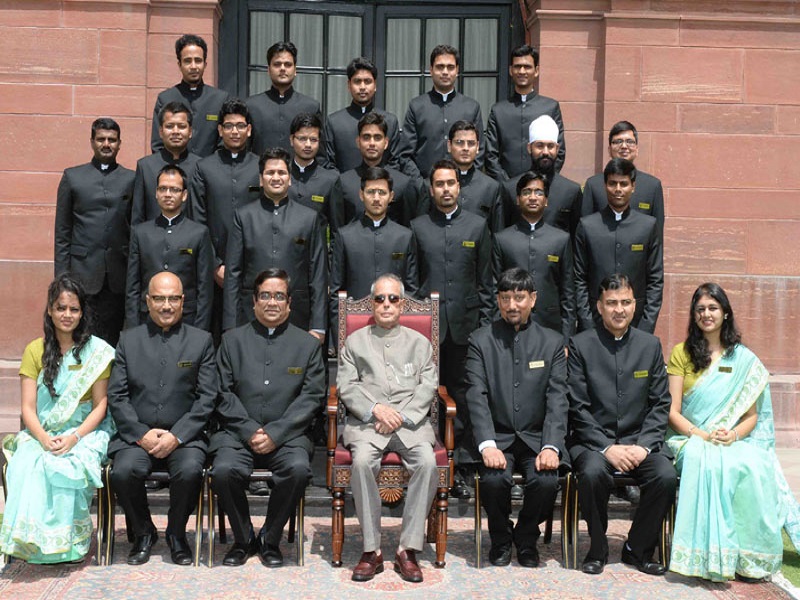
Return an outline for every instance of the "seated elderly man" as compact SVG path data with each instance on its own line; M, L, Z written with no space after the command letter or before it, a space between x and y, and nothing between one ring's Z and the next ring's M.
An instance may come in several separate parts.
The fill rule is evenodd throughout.
M352 451L352 469L351 484L357 513L363 532L363 554L352 575L353 581L368 581L383 570L380 523L381 505L376 479L383 453L388 450L398 452L411 475L403 513L402 530L393 568L408 582L422 582L423 576L414 554L423 548L425 523L437 486L437 472L433 449L435 438L428 414L437 384L432 345L424 336L398 323L404 302L404 286L395 274L384 274L372 284L374 325L364 327L349 336L340 355L337 382L340 398L350 412L343 434L343 442Z

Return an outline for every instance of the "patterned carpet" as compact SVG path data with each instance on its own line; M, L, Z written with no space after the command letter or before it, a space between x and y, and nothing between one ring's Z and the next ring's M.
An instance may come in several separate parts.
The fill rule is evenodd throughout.
M601 576L590 576L561 567L558 524L556 522L552 545L539 545L544 565L534 570L521 568L514 562L507 568L486 566L478 571L475 566L472 520L466 517L450 519L447 567L440 570L432 568L433 549L427 547L421 558L425 582L412 585L401 580L388 563L387 570L370 582L358 584L350 580L351 569L359 557L361 540L356 519L347 518L343 569L335 569L330 564L331 519L324 517L307 517L305 525L306 547L304 568L296 565L294 547L283 542L286 567L268 571L255 556L244 566L236 569L221 567L221 560L226 548L217 543L214 568L179 567L172 564L163 537L159 539L150 562L142 567L129 567L124 563L129 547L125 539L123 517L117 516L118 539L114 564L108 567L97 567L93 549L85 564L72 566L39 566L13 560L0 573L0 597L17 600L52 599L168 599L201 598L205 599L330 598L412 598L423 594L426 599L437 598L556 598L560 600L597 598L630 599L787 599L792 598L773 584L750 585L741 583L714 584L670 574L663 578L646 576L614 559ZM400 519L384 516L384 558L393 557L399 534ZM609 529L612 557L618 557L629 522L625 520L612 520ZM488 551L488 533L484 531L484 561ZM156 524L162 532L166 519L156 516ZM586 546L586 534L582 531L580 557Z

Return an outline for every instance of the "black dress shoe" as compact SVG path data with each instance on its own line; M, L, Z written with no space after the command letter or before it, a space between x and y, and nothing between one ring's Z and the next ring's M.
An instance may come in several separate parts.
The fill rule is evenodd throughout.
M167 536L167 543L171 552L171 559L174 564L186 566L192 564L193 560L192 553L188 543L184 536L179 537L169 534Z
M523 488L519 485L514 485L511 489L511 499L514 501L522 501L524 498L524 492Z
M251 538L251 541L247 543L234 543L233 545L225 555L223 559L223 566L241 566L245 564L248 558L256 554L258 550L256 540Z
M469 488L464 481L456 481L451 489L449 493L451 498L463 499L467 499L471 498L471 492Z
M261 496L268 496L270 493L269 484L265 481L252 481L249 485L249 492L254 495Z
M511 543L492 545L489 554L489 562L494 566L508 566L511 561L512 548Z
M765 582L767 578L757 578L746 576L736 573L735 575L735 579L744 583L752 584L756 584Z
M582 567L582 572L588 574L593 575L597 575L602 573L604 569L605 562L600 560L584 560Z
M539 552L535 546L533 547L525 547L517 549L517 559L520 566L531 568L537 568L540 564Z
M127 564L132 565L141 565L147 563L150 557L152 547L156 542L158 538L157 532L155 530L147 534L136 537L132 548L127 559Z
M659 563L639 560L628 547L627 542L623 547L621 557L623 563L636 567L641 572L650 575L659 576L663 575L667 570L665 566Z
M281 567L283 564L283 556L278 546L264 543L261 546L259 550L259 555L262 563L267 567L272 568Z

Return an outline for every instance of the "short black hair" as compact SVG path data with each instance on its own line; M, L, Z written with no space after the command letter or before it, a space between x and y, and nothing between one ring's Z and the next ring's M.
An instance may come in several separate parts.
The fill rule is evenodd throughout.
M458 173L458 168L456 164L452 159L445 158L439 160L434 163L430 171L429 178L431 185L433 184L433 176L437 170L452 170Z
M248 107L244 101L238 98L228 98L222 105L218 115L218 124L222 125L226 116L233 114L243 116L248 124L251 124L251 119Z
M519 196L522 190L526 187L533 181L538 180L543 182L545 197L549 196L550 182L550 178L546 175L542 173L531 171L529 171L522 174L516 185L516 195Z
M158 182L162 174L172 174L177 173L181 177L182 181L182 188L183 190L187 189L187 176L184 170L180 166L172 164L166 164L160 169L155 182Z
M511 53L511 63L513 63L513 58L527 56L532 56L534 61L534 66L537 67L539 66L539 51L535 48L527 44L523 44L514 48Z
M119 125L113 118L102 117L94 120L91 127L91 140L95 139L97 130L111 130L115 131L121 140L121 130Z
M290 169L291 157L289 153L285 149L278 147L271 148L267 148L261 155L259 159L259 174L263 173L265 165L268 160L281 160L286 164L287 170Z
M458 49L451 45L441 44L434 47L431 53L430 58L430 65L432 66L436 58L442 55L453 55L455 58L456 66L460 68L460 55Z
M598 290L598 299L601 298L605 291L612 291L629 288L632 292L634 291L631 283L629 279L625 274L619 273L615 273L606 277L600 282Z
M360 184L361 189L364 190L367 181L386 180L388 184L389 191L393 191L393 180L389 172L384 167L367 167L362 174Z
M172 101L163 106L158 115L159 125L163 125L167 113L177 114L184 113L187 115L187 120L190 127L192 126L193 116L191 110L187 105L180 101Z
M632 131L635 139L638 144L638 132L635 126L631 122L623 120L616 123L610 128L608 139L609 145L611 145L612 139L616 136L625 131Z
M349 82L358 70L365 70L369 71L374 79L377 79L378 75L378 70L372 61L365 57L356 57L347 65L346 72L348 80Z
M277 54L283 52L287 52L291 54L295 65L297 61L297 48L291 41L282 41L282 42L278 42L269 47L267 51L267 64L271 63L272 58Z
M474 131L476 134L476 138L480 141L480 134L477 128L473 122L465 120L457 120L452 126L449 131L448 138L451 142L454 138L456 133L460 131Z
M258 299L259 290L260 286L268 279L277 278L275 279L280 279L286 282L287 290L287 298L290 298L291 280L289 275L285 270L275 267L271 267L260 272L255 278L253 286L253 297L254 301Z
M290 134L293 135L300 129L305 127L316 128L321 131L322 129L322 123L318 114L306 113L298 113L293 119L290 126Z
M178 61L181 61L181 51L187 46L194 45L200 47L203 52L203 58L206 62L208 49L205 40L199 36L192 34L185 34L178 38L175 43L175 50Z
M497 282L497 293L512 291L523 291L532 293L536 291L534 280L530 273L525 269L519 267L515 267L506 270L501 274Z
M388 135L388 127L385 119L380 113L373 111L365 114L358 122L358 134L360 134L365 126L370 125L376 125L380 127L384 135Z
M622 158L612 158L607 164L603 172L604 178L604 182L608 181L609 176L613 175L628 176L630 177L632 183L636 181L636 169L633 162Z

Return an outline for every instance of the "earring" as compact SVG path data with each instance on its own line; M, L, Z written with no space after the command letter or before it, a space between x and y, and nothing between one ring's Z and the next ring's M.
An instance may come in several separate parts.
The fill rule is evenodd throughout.
M728 316L726 313L724 316L724 320L727 320Z

